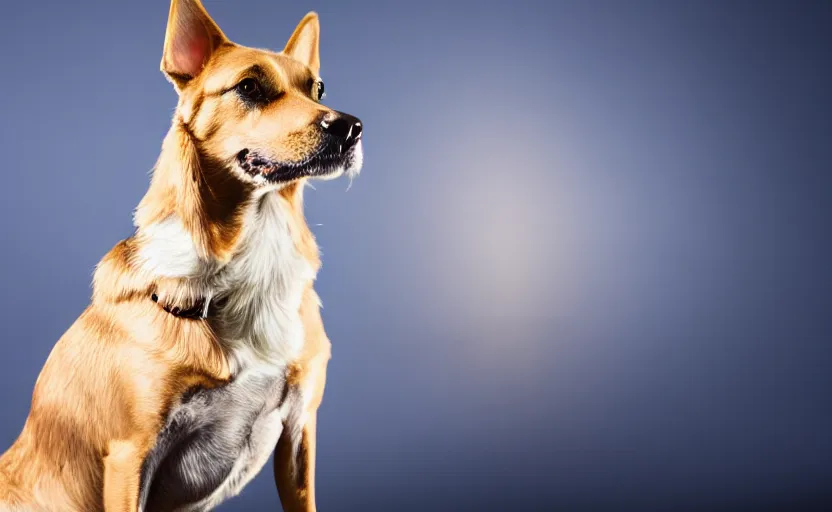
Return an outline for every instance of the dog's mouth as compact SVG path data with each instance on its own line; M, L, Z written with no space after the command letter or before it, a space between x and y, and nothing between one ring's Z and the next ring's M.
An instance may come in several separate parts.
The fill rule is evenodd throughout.
M346 148L341 141L327 141L312 155L300 162L289 162L276 160L269 157L264 152L247 148L240 151L236 156L237 164L244 173L254 179L255 182L263 184L275 184L284 183L307 177L327 179L334 178L346 173L349 177L353 177L359 173L363 162L363 149L360 139Z

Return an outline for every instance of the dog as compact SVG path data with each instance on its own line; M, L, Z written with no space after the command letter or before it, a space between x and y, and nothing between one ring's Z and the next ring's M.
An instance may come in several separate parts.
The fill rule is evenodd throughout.
M303 189L308 180L357 175L363 164L362 125L359 119L323 106L324 85L319 76L319 20L313 11L303 18L280 53L231 43L198 0L172 0L160 68L178 93L178 104L146 194L134 211L135 234L116 244L95 268L91 303L53 348L35 384L29 415L17 440L0 459L0 511L207 511L240 492L274 454L274 479L284 511L315 511L316 412L322 400L330 348L313 283L321 262L315 240L303 217Z

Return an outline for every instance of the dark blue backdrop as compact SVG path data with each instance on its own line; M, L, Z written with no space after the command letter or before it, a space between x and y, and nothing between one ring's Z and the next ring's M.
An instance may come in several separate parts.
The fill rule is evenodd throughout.
M792 511L832 501L832 271L832 139L831 2L449 2L206 0L207 8L231 38L243 44L280 49L303 14L315 8L322 21L322 68L330 105L363 118L367 165L348 193L345 180L321 184L307 195L308 215L324 252L318 287L334 352L319 428L318 494L322 511L374 510L666 510L779 506ZM0 152L2 156L0 344L0 450L12 443L26 418L32 386L51 346L87 304L92 267L113 244L131 233L131 211L141 198L175 104L175 93L159 72L168 1L5 2L0 10ZM278 507L269 469L222 511L266 510Z

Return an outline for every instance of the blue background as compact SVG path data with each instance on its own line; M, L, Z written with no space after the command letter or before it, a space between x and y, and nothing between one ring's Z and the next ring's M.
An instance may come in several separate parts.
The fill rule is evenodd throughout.
M307 10L318 10L322 25L322 71L331 107L362 117L365 127L366 168L347 193L346 180L319 184L307 194L307 215L323 250L324 265L317 284L334 353L319 424L318 498L321 510L553 510L807 509L832 504L832 137L831 2L439 2L206 0L206 7L230 38L242 44L280 49ZM156 0L124 2L5 2L0 11L0 152L2 156L0 344L0 450L13 443L26 417L33 383L53 344L87 305L92 268L115 242L131 234L131 211L143 194L177 98L158 70L169 3ZM278 500L268 468L222 511L276 509Z

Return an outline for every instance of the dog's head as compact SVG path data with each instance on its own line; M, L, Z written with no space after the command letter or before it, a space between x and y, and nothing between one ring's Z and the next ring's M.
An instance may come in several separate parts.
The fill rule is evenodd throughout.
M218 163L241 180L254 186L274 188L305 178L332 178L343 174L356 175L362 166L362 123L356 117L332 110L321 103L324 93L324 84L319 75L319 23L316 13L309 13L301 21L281 53L241 46L229 41L198 0L172 0L161 67L180 95L175 122L179 122L199 148L203 158Z

